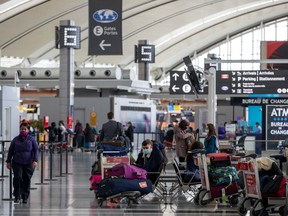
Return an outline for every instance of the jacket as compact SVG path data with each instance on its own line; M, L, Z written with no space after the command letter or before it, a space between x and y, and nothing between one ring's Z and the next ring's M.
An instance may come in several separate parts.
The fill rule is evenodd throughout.
M216 140L217 139L216 136L212 136L208 139L209 138L205 138L204 142L205 150L205 154L214 153L216 153L217 149Z
M178 157L186 157L187 155L187 146L185 142L185 139L192 135L189 133L187 133L179 128L180 127L175 127L174 131L174 135L176 144L176 153Z
M123 129L122 124L114 120L109 120L109 121L103 124L100 134L100 141L110 141L115 137L118 135L122 135L123 137Z
M132 125L130 125L125 132L125 134L130 140L130 142L134 142L134 129Z
M38 162L38 145L36 141L31 135L27 135L27 136L28 137L24 138L22 136L18 135L12 141L9 148L6 162L11 164L11 161L18 163L16 164L25 165L32 164L33 161Z

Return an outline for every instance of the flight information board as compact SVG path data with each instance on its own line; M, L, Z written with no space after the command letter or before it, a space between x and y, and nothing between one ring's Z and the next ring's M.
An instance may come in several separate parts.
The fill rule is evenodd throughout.
M287 84L288 78L288 70L269 70L247 71L233 71L216 71L216 94L288 94L288 88Z

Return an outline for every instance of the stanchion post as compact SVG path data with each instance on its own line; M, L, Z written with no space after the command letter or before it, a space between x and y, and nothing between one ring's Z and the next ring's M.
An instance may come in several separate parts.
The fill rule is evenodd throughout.
M6 201L13 201L14 200L12 196L12 167L9 172L9 198L4 198L1 200Z
M4 175L5 160L5 141L2 141L2 170L0 178L4 178L9 176L8 175ZM0 179L1 182L3 179Z
M69 175L73 173L68 173L68 142L67 140L66 149L66 173L64 174Z
M40 156L41 154L41 169L40 174L41 182L39 183L34 183L37 185L46 185L49 183L45 183L43 182L44 176L44 157L45 143L45 139L43 144L42 144L40 149L41 153Z
M62 154L63 146L63 142L61 139L60 146L60 167L59 172L60 170L60 175L58 176L55 177L64 177L62 174L62 158L63 160Z
M53 155L52 157L53 153L53 142L50 142L49 145L50 162L50 166L49 164L50 170L49 179L45 179L45 181L57 181L57 179L53 179L52 174L53 176Z

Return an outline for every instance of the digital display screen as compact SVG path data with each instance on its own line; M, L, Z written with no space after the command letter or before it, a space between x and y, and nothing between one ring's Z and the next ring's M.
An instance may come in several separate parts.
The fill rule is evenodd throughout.
M81 32L81 28L78 26L60 26L59 33L60 33L59 38L60 41L59 42L60 48L73 48L78 49L80 48Z
M137 50L137 57L136 62L143 63L155 63L155 45L138 45Z

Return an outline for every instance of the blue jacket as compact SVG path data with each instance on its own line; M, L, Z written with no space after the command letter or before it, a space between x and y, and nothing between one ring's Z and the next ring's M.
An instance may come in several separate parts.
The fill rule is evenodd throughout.
M205 149L205 153L207 154L212 153L216 153L217 148L216 143L216 136L212 136L208 139L205 139L204 143Z
M33 160L34 161L38 162L38 144L34 138L30 135L29 136L28 134L26 138L21 137L23 136L17 135L12 141L9 148L6 162L11 164L11 160L19 164L24 165L32 164Z

